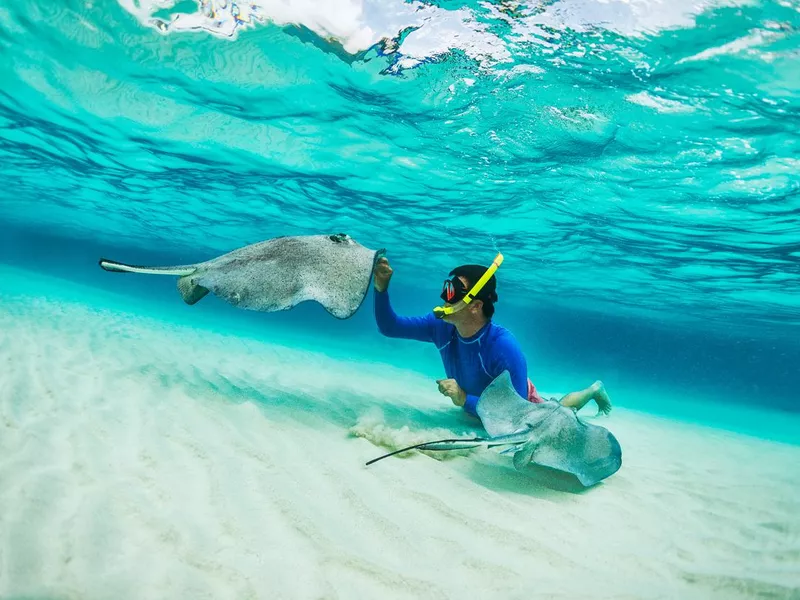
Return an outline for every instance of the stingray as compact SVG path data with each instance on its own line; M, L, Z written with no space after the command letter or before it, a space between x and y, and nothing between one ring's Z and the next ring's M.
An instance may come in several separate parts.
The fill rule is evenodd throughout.
M531 463L575 475L582 485L589 487L616 473L621 468L622 460L621 448L615 437L606 428L582 421L573 409L565 407L556 401L532 403L522 398L513 387L508 371L504 371L481 394L476 409L489 437L440 440L419 444L393 452L369 461L368 465L390 456L413 449L440 451L481 447L508 447L501 453L512 454L515 469L522 471Z
M331 235L318 235L275 238L246 246L207 261L194 264L175 266L138 266L125 264L103 258L98 263L103 269L109 271L178 276L177 288L187 305L194 305L210 292L238 308L255 311L270 312L290 309L302 302L314 301L322 305L329 314L340 319L347 319L357 311L365 299L376 261L386 252L382 249L377 251L366 248L347 235L342 233Z

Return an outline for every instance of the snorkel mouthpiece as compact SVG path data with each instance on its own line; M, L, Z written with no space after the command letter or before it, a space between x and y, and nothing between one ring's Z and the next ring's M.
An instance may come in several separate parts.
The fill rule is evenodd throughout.
M434 307L433 310L434 316L438 319L442 319L447 314L451 314L455 311L447 307Z
M433 312L437 319L441 319L445 316L459 312L475 299L476 295L482 290L485 285L494 274L502 263L504 258L502 253L498 253L492 264L464 297L462 300L451 306L440 306L434 307Z

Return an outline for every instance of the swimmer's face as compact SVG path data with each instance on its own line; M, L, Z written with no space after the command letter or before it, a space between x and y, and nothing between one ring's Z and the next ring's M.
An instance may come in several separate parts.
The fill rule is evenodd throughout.
M483 313L482 312L483 301L476 299L465 307L455 313L443 315L443 321L453 324L457 324ZM471 285L469 281L464 276L459 276L458 279L463 286L463 290L469 290ZM445 306L450 307L458 304L463 296L456 296L452 302L445 301Z

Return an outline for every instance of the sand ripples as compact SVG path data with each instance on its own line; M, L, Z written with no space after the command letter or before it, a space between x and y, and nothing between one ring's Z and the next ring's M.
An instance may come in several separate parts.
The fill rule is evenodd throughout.
M800 594L795 570L800 543L796 504L798 448L618 410L608 424L622 440L626 461L620 473L588 493L560 489L552 475L516 473L502 458L487 452L441 461L418 455L365 468L362 462L411 438L464 429L466 422L439 405L426 380L408 372L390 409L385 399L363 393L388 371L291 349L283 349L114 312L41 300L7 298L0 302L0 588L0 598L30 595L59 598L323 598L384 597L621 598L791 598ZM406 430L398 415L410 414Z

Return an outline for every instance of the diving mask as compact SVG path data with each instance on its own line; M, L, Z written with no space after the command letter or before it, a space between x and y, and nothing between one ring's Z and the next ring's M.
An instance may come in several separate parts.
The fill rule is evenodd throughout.
M433 309L434 315L440 319L446 315L453 314L460 311L473 301L503 262L503 255L499 252L492 264L470 290L467 292L463 283L457 276L445 281L443 287L442 293L440 297L452 306L440 306Z

